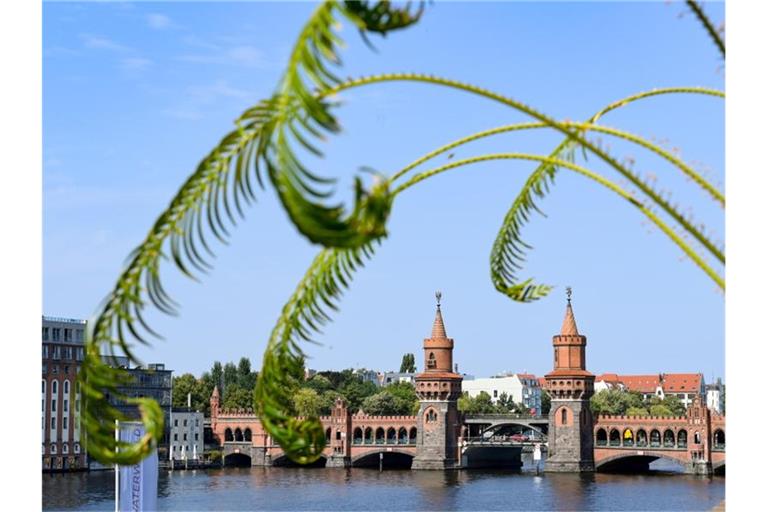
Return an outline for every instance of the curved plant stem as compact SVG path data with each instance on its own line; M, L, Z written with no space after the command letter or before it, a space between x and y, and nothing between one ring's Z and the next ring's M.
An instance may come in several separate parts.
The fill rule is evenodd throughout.
M331 95L344 90L379 83L400 81L425 83L443 86L467 92L496 101L528 115L543 122L554 129L563 133L571 139L603 160L617 171L634 185L677 222L712 254L721 262L725 263L725 257L721 250L664 198L623 165L604 151L575 131L571 130L565 125L551 118L531 107L519 101L480 87L458 81L430 75L410 73L392 73L367 76L349 80L325 91L324 95Z
M725 58L725 44L720 34L709 18L703 11L700 5L694 0L686 0L686 3L691 11L695 14L706 30L720 51L723 58Z
M544 162L569 169L585 176L611 190L636 207L650 220L656 225L702 269L721 289L725 288L724 280L671 228L652 211L626 191L613 182L594 172L565 160L545 156L521 153L502 153L479 156L456 161L418 174L396 188L393 192L395 196L414 185L437 174L459 167L486 161L511 159Z

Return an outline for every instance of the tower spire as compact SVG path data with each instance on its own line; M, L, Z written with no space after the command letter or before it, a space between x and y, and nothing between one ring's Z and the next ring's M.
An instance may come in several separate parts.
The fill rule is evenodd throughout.
M447 338L447 336L441 312L440 304L442 294L439 290L435 294L437 300L435 320L434 321L431 334L431 338L436 339L440 339Z
M579 335L571 303L572 288L567 286L566 290L567 298L567 303L565 317L561 329L561 335Z

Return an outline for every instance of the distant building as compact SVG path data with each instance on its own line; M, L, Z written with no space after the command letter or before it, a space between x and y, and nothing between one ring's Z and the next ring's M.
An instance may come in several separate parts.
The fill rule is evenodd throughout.
M525 408L537 415L541 414L541 388L538 380L533 374L524 373L511 375L499 376L488 378L477 378L462 381L462 392L468 393L470 397L476 397L482 392L486 392L491 398L493 402L497 402L504 393L516 403L522 403Z
M195 460L202 460L204 451L204 413L187 408L173 408L171 416L169 434L170 456L174 461Z
M597 392L602 389L623 389L639 393L647 400L654 396L662 399L671 395L677 396L686 408L690 407L697 396L704 401L705 395L705 384L703 374L699 373L666 373L642 375L619 375L608 373L596 377L595 390Z
M164 364L156 363L141 367L129 368L129 361L127 357L102 355L103 360L112 366L124 368L132 378L132 383L117 388L118 393L129 398L140 398L149 397L157 401L164 413L165 426L163 438L158 446L158 452L160 457L166 460L169 443L169 430L172 401L172 370L166 370ZM140 412L136 406L123 402L116 397L107 394L106 398L116 409L132 420L140 420Z
M380 385L379 378L379 373L373 370L370 370L363 368L354 371L354 374L360 378L364 382L371 382L378 386Z
M41 408L42 462L43 470L63 470L84 469L88 467L86 456L80 445L80 413L81 399L79 387L75 382L84 357L84 345L86 320L60 318L42 316L42 404Z
M719 377L716 382L717 383L706 385L706 402L708 408L715 411L719 414L723 414L725 409L725 399L724 386Z
M414 384L415 373L405 372L387 372L378 374L378 380L380 386L384 387L397 382L407 382L411 384Z

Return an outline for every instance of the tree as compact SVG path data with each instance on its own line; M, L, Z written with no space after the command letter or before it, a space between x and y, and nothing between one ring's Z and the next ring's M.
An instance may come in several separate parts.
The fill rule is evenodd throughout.
M654 406L662 406L665 408L660 410L665 410L669 411L669 416L681 416L685 414L686 408L685 406L676 395L668 394L662 400L656 396L651 397L649 404L651 411Z
M299 416L307 417L314 416L319 416L323 404L320 395L315 390L308 388L301 388L295 393L293 398L295 413Z
M186 407L188 394L196 395L198 390L197 387L197 379L191 373L186 373L173 378L172 389L172 393L173 397L172 401L173 407Z
M342 41L335 29L343 17L364 34L386 34L419 23L424 5L328 0L317 7L293 48L288 64L272 96L247 109L217 146L205 156L154 223L145 240L135 250L93 322L80 377L87 398L82 418L90 456L102 463L134 464L152 451L153 442L163 435L163 411L151 398L141 402L142 419L152 439L119 451L110 431L120 412L108 405L103 395L115 393L124 370L109 368L98 355L104 347L117 345L135 363L130 341L153 334L144 321L148 304L171 315L178 306L161 284L161 260L166 259L190 277L211 267L209 239L225 241L245 204L256 200L255 181L273 189L296 230L309 241L322 247L284 307L268 341L256 391L266 429L292 459L306 464L320 458L324 445L322 426L314 419L296 423L285 414L292 406L293 386L283 385L288 375L295 379L303 368L302 341L308 341L336 308L340 295L387 235L387 222L398 197L413 186L449 170L489 161L512 160L538 163L505 216L491 252L491 281L498 291L513 300L526 303L545 297L553 288L519 275L530 247L520 233L560 173L577 173L644 215L722 290L726 286L720 271L725 264L724 251L687 215L651 184L639 177L633 169L587 135L596 132L605 137L618 137L663 158L724 209L724 194L677 156L639 135L596 124L606 113L649 97L665 94L724 96L721 91L696 87L656 89L632 95L606 106L585 122L559 121L513 98L452 79L414 73L392 73L342 81L328 70L338 65ZM489 99L504 108L529 116L533 121L474 133L430 152L391 175L379 177L366 189L360 176L355 178L354 205L346 210L329 199L331 178L314 174L298 156L307 152L319 155L318 143L339 131L340 124L334 114L335 98L346 90L395 81L426 84ZM415 168L457 147L494 134L545 128L566 138L549 154L494 153L458 160L419 172ZM725 46L721 35L696 1L686 2L706 29L725 59ZM626 184L617 184L600 172L584 167L600 160ZM224 368L224 388L234 384ZM580 151L594 158L576 163ZM363 393L356 393L355 400L363 401Z
M407 353L403 355L402 361L400 367L400 373L416 373L415 357L413 353Z
M238 363L237 372L237 381L239 386L245 389L251 389L255 386L258 375L257 373L251 371L251 361L246 357L242 357Z
M543 415L549 414L551 407L551 397L546 389L541 389L541 410Z
M376 385L369 381L363 381L356 377L346 382L343 387L339 390L342 395L346 399L348 408L353 411L359 409L362 405L364 399L376 393L378 389Z
M646 408L642 407L637 407L633 406L628 408L625 412L626 417L627 416L648 416L649 414L648 410Z
M366 398L363 403L362 407L365 412L370 415L376 415L387 416L404 414L404 412L400 410L397 398L390 391L382 391Z
M231 386L238 386L239 382L237 366L233 362L229 362L224 365L223 370L223 385L225 390Z
M477 396L471 397L466 393L460 398L457 405L458 405L459 410L467 414L490 414L498 412L500 411L493 402L491 397L486 391L481 391Z
M224 385L223 373L223 369L222 365L219 361L215 361L212 366L210 374L211 375L211 379L214 385L219 387L220 393L223 389Z
M669 408L662 404L655 405L650 405L650 416L656 416L663 417L676 416Z
M253 407L253 401L252 392L240 387L236 384L231 384L225 390L222 399L222 408L234 410L237 409L248 409Z
M629 407L643 408L643 401L639 394L614 388L600 391L591 397L590 404L593 414L620 415L624 415Z
M306 387L314 390L318 393L321 394L334 388L328 378L320 374L316 374L310 379L304 383L304 387Z

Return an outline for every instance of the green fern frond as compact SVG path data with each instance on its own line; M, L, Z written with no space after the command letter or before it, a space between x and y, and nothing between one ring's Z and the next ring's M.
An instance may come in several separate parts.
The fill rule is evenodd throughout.
M326 133L337 132L338 126L320 92L338 82L327 66L338 62L337 49L340 40L333 32L336 11L360 21L356 25L381 33L408 25L419 18L407 17L408 10L392 9L392 17L381 13L389 7L387 2L354 6L351 11L333 0L320 5L305 27L295 47L277 94L247 110L236 122L236 127L201 162L154 224L147 237L131 254L128 264L92 322L86 341L86 351L93 355L85 360L79 378L85 395L82 438L94 459L104 463L134 464L143 457L162 433L163 419L156 402L146 399L136 401L118 393L118 382L128 374L123 370L111 368L99 358L103 348L113 355L117 347L135 364L140 362L131 349L131 341L148 344L147 335L156 335L141 315L148 301L165 314L176 314L178 305L165 290L160 279L160 260L167 257L185 275L193 279L212 268L211 237L226 245L231 229L244 214L244 207L255 200L257 186L264 187L264 172L296 227L312 241L328 246L357 247L384 235L392 200L385 181L378 181L367 191L356 178L355 206L348 216L341 206L327 207L317 200L325 198L331 193L317 188L334 181L316 176L300 163L293 147L298 145L316 154L321 154L314 144ZM114 421L123 419L118 410L105 402L106 393L124 403L137 405L150 438L135 446L124 446L114 440Z
M704 12L703 9L696 0L686 0L686 3L691 11L694 13L718 48L723 58L725 58L725 43L720 33L709 18Z
M264 357L255 392L261 421L265 429L280 445L288 457L300 464L311 463L319 458L325 445L324 430L318 418L296 418L293 410L292 391L303 376L305 355L300 346L301 341L312 341L313 334L319 332L320 327L330 320L329 310L337 310L337 302L343 292L349 285L354 274L373 254L373 244L369 243L360 247L323 249L316 257L294 293L284 307L270 338Z
M535 161L548 164L555 168L563 168L571 170L588 178L617 194L639 210L654 224L658 227L698 266L723 290L725 285L723 278L715 272L697 252L692 248L668 225L661 218L651 207L636 199L632 193L627 191L601 175L567 160L545 156L521 153L501 153L484 155L460 160L432 169L419 173L395 189L394 193L395 197L405 190L420 182L449 170L482 162L496 160L524 160ZM529 285L521 291L514 292L519 296L518 300L525 302L531 300L522 294L532 285ZM548 291L540 288L530 288L540 293Z

